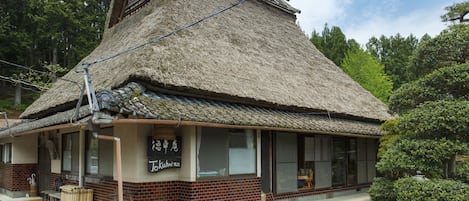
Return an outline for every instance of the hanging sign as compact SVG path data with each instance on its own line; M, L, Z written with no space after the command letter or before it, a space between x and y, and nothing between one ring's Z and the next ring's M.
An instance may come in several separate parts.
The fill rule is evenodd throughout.
M165 169L174 168L181 168L181 137L177 137L173 140L153 138L154 137L150 136L148 138L147 148L148 166L148 172L155 173Z

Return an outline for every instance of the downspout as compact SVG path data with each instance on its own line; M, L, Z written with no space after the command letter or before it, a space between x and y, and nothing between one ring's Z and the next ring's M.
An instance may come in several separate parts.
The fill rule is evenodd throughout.
M88 102L90 111L92 115L92 118L88 125L93 128L93 124L98 127L98 129L91 129L93 137L98 138L96 139L115 141L115 146L117 171L118 193L118 201L123 201L123 191L122 170L121 149L121 145L120 138L116 137L103 135L99 135L98 132L100 123L111 123L112 119L107 119L105 118L101 119L101 115L99 105L96 96L89 71L90 64L84 65L83 63L80 70L83 70L84 78L84 83L87 93ZM78 104L77 109L78 111Z
M81 189L84 185L84 171L85 167L84 166L85 156L84 151L85 153L85 129L82 125L80 128L79 135L79 176L79 183L78 185Z
M121 145L120 138L118 137L108 136L104 135L100 135L96 132L93 132L93 137L97 138L97 139L114 141L115 143L116 160L117 170L118 193L118 201L123 201L123 187L122 172L122 168L121 149Z

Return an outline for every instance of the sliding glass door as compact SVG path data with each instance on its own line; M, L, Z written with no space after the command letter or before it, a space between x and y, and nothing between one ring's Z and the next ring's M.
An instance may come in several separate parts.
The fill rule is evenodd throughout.
M332 164L332 185L335 187L357 184L357 142L355 138L335 137L334 136L332 146L333 151Z

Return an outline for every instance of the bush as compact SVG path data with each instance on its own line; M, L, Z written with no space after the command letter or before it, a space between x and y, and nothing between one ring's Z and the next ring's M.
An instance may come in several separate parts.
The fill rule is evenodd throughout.
M395 182L395 192L397 192L397 201L421 200L430 201L447 201L464 200L468 200L469 196L469 185L463 183L458 181L442 179L437 179L425 181L418 181L410 176L406 178L401 178Z
M457 179L462 181L468 184L469 184L469 161L460 161L462 162L458 162L456 169L456 175Z
M373 201L395 201L397 197L396 193L394 189L394 184L392 180L385 179L380 177L375 177L373 183L368 191L369 194Z
M434 178L444 178L444 174L449 160L456 154L467 150L467 143L462 143L458 141L453 141L445 139L434 140L426 139L401 139L389 146L386 152L376 166L378 171L385 174L389 178L396 178L408 175L413 175L418 171L423 172L427 177Z

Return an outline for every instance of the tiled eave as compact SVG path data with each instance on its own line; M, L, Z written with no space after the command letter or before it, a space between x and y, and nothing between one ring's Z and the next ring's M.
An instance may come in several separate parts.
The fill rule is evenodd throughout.
M327 115L321 114L295 112L237 103L231 103L207 99L159 93L148 91L141 85L137 83L130 83L125 86L114 90L99 91L98 95L101 111L107 112L115 117L113 123L124 122L131 120L143 120L147 123L175 123L186 125L230 126L240 128L255 128L277 130L285 130L312 133L322 133L342 135L369 136L378 137L383 134L379 124L355 120L336 118L332 118ZM71 118L75 116L75 108L71 110L55 114L41 119L23 122L8 129L0 130L0 137L12 135L61 124L66 127L67 123L71 126L76 126L76 124L69 123ZM84 122L83 118L89 117L91 113L86 106L82 106L76 118Z

